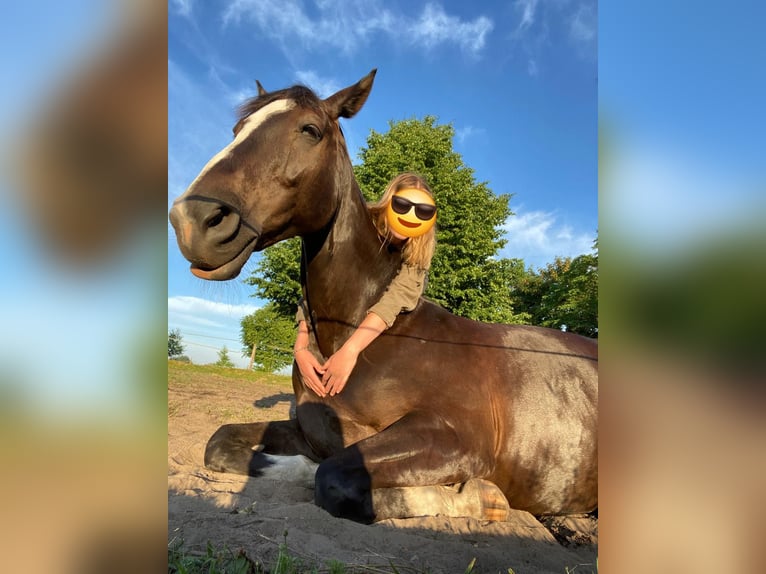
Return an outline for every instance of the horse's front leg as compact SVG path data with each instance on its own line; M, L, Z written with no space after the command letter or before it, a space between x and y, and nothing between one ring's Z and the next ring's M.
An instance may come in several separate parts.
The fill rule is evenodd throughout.
M381 432L352 445L321 463L316 475L315 501L333 515L367 523L382 519L441 514L503 520L508 508L507 500L496 486L478 478L491 474L492 454L485 446L478 444L468 435L460 435L452 425L433 413L413 412ZM468 483L463 486L450 487L457 483Z
M206 447L204 461L207 468L217 471L296 482L313 482L318 458L306 441L298 425L296 420L222 425L210 438Z

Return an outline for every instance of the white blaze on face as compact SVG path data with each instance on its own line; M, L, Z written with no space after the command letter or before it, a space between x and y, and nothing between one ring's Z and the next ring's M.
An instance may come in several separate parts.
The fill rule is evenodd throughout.
M232 142L230 143L210 159L189 187L190 189L218 163L229 156L237 146L243 142L261 125L269 118L274 115L286 112L294 108L296 104L293 100L277 100L263 107L248 117Z

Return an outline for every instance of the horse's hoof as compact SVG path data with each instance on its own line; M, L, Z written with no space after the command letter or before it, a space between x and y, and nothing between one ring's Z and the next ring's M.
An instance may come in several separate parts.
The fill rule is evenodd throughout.
M462 486L461 493L479 499L480 519L490 521L507 521L511 513L511 509L507 499L498 486L491 482L483 479L471 479Z

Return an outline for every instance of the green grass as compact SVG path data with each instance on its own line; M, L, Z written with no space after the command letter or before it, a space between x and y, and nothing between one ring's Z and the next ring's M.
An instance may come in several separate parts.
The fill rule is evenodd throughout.
M287 375L282 375L253 370L221 367L210 364L206 365L196 365L174 360L168 360L168 377L179 376L186 374L211 375L228 379L233 379L247 381L252 381L255 379L264 384L271 384L282 387L287 386L291 386L291 377Z
M182 544L170 544L168 550L168 574L256 574L264 571L244 554L241 550L235 554L225 547L221 550L216 550L209 542L205 553L196 553L185 550Z
M270 564L250 559L243 550L234 552L224 546L221 550L208 543L205 552L194 552L184 548L183 542L172 542L168 548L168 574L406 574L430 574L430 569L420 569L407 566L396 566L392 563L385 565L372 565L348 564L335 560L328 560L321 564L297 555L287 547L286 541L278 545L278 554ZM472 574L476 560L474 558L465 569L465 574ZM507 573L514 574L510 568Z

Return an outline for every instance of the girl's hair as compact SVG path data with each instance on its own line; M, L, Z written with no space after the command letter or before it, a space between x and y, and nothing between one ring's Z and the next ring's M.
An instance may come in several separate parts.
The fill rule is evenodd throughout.
M388 224L386 213L389 204L394 193L404 189L418 189L424 191L433 198L433 193L423 177L412 172L405 172L393 178L386 188L382 196L378 201L368 204L368 209L378 232L386 241L390 241L393 237ZM421 236L408 239L404 245L402 256L405 263L424 269L429 269L436 245L436 230L434 226Z

